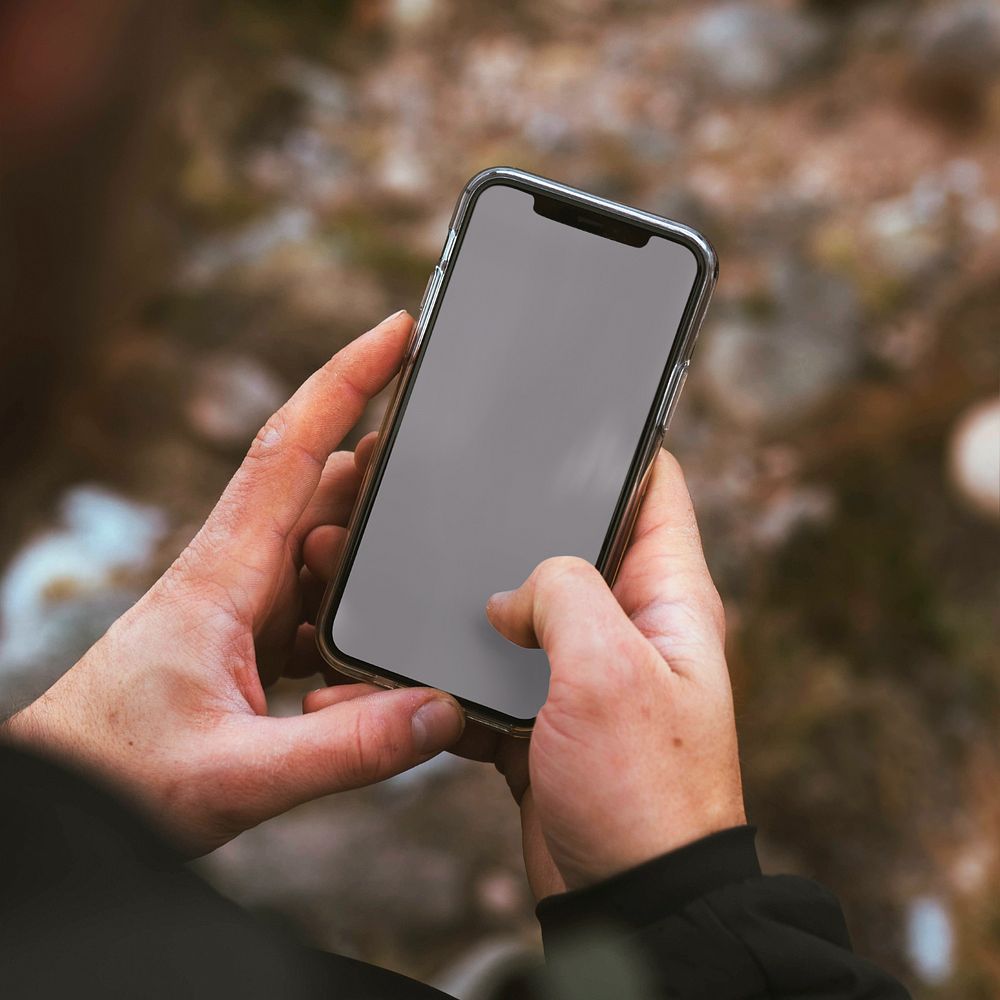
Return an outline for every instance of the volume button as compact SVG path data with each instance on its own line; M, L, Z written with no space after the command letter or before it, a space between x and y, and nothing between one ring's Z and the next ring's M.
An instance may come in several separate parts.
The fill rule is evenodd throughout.
M689 362L684 362L679 371L678 377L672 393L667 403L667 407L661 425L661 434L665 436L668 430L680 396L688 375L689 367Z
M422 313L438 273L440 269L436 265L428 278L427 282L423 291L419 307L418 316Z
M439 266L443 269L447 266L452 250L457 239L457 232L453 229L449 229L439 263Z
M430 314L433 309L435 301L443 279L443 272L440 267L435 266L424 292L422 299L419 313L404 358L409 360L416 354L425 331Z
M436 266L429 276L423 291L416 319L407 342L403 357L404 363L411 357L418 330L426 301L435 277L437 269Z
M676 365L670 377L661 410L657 422L661 435L666 434L682 389L687 377L690 362L686 360Z

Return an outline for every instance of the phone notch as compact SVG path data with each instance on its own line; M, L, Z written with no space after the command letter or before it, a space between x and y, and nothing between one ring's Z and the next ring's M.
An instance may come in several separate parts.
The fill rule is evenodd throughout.
M648 242L652 234L649 230L577 204L540 194L534 194L534 212L542 217L634 247L644 247Z

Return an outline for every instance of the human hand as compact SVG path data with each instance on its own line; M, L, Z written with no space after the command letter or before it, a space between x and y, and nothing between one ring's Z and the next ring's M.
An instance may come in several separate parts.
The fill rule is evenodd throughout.
M495 742L496 761L521 804L526 865L536 896L586 886L720 830L745 823L732 697L724 650L724 611L704 561L692 506L679 466L671 456L661 451L613 592L590 563L570 557L545 560L518 590L494 595L486 607L490 621L503 635L523 646L539 645L547 651L552 674L548 698L537 719L528 749L511 740ZM475 738L471 728L463 742Z
M343 684L324 692L323 704L292 718L268 718L264 686L282 674L306 676L322 669L308 612L322 583L308 566L326 576L335 559L372 440L357 455L332 451L398 369L413 321L401 311L346 347L309 379L265 425L203 528L159 581L83 658L37 701L9 721L4 735L18 743L89 769L122 788L145 807L160 828L192 855L211 850L244 830L305 800L384 779L431 757L460 738L465 719L456 701L441 692L420 688L381 691L364 684Z

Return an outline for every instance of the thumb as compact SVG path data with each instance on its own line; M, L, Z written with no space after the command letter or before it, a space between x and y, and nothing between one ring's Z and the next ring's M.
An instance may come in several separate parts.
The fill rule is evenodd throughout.
M465 724L464 712L453 698L439 691L423 688L371 692L290 718L256 718L251 759L266 762L257 769L266 783L259 790L259 811L270 817L301 803L332 793L372 784L399 773L428 759L458 741Z
M518 589L493 594L487 603L486 614L493 627L508 640L525 647L542 647L551 656L563 647L582 652L602 651L609 643L638 642L642 641L608 588L607 584L593 565L574 557L554 557L541 562Z
M493 594L486 606L487 617L496 630L508 639L522 646L540 646L545 650L551 667L550 703L560 691L573 702L603 704L602 714L607 711L606 694L634 671L644 672L654 668L655 651L632 624L593 565L574 557L555 557L542 562L517 590Z

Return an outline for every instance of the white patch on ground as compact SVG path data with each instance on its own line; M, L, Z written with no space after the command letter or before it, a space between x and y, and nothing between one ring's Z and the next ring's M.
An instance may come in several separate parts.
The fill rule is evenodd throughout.
M144 568L167 529L166 518L161 510L130 501L96 485L81 485L68 491L60 503L56 527L28 542L13 558L0 582L0 673L16 671L47 656L54 647L63 648L53 633L59 622L77 617L64 614L68 606L87 602L120 588L120 574Z
M926 982L934 984L941 983L948 979L952 972L954 935L951 917L942 901L934 896L921 896L913 900L908 909L906 920L906 937L908 954L917 972Z

